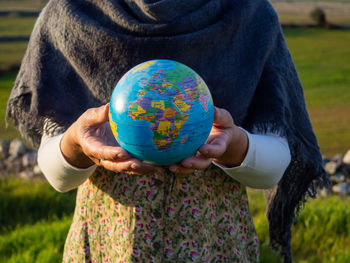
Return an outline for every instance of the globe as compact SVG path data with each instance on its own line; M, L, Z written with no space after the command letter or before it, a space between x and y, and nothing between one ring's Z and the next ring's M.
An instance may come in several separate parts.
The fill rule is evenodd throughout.
M145 62L136 66L128 71L119 81L113 91L110 102L109 120L111 129L119 145L135 157L146 162L158 165L167 165L179 162L195 153L201 145L205 143L212 127L214 115L214 107L210 91L200 76L189 67L176 61L159 59Z

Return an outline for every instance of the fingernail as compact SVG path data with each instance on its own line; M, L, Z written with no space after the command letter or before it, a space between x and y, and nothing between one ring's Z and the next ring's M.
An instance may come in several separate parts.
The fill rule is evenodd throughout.
M122 154L117 154L117 158L122 159L126 157Z
M136 169L141 167L140 164L136 163L133 163L131 166L132 169Z
M120 159L126 159L128 156L129 155L123 154L119 154L118 157Z
M187 168L192 168L193 165L194 164L190 163L185 164L187 163L183 164L182 165Z
M176 173L178 169L175 167L170 167L170 169L169 167L170 171L175 173L175 171Z

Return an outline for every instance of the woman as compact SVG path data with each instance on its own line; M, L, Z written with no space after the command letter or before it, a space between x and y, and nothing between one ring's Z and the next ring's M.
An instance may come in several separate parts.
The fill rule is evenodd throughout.
M320 154L305 107L302 89L280 28L276 14L268 1L197 0L165 0L159 1L143 0L91 1L51 1L44 9L37 22L8 104L7 118L12 118L21 131L37 146L41 143L39 161L43 167L59 164L52 172L49 167L46 174L53 184L66 190L79 185L74 219L65 245L64 262L170 261L199 261L258 262L258 245L248 206L244 184L265 188L279 182L269 193L268 210L271 243L280 249L286 263L291 261L290 251L291 227L295 211L306 195L314 194L313 180L327 182L322 167ZM166 169L145 164L129 156L126 152L109 140L110 136L105 126L108 106L99 106L107 102L116 83L127 70L140 63L155 58L172 59L188 65L201 75L210 89L217 109L214 128L207 143L199 149L200 153ZM250 163L258 171L246 172L250 156L255 156L258 161ZM280 156L279 151L283 152L283 158L263 158L271 154ZM58 162L52 162L52 157L46 158L53 151ZM96 169L94 163L103 166ZM267 162L268 166L258 164Z

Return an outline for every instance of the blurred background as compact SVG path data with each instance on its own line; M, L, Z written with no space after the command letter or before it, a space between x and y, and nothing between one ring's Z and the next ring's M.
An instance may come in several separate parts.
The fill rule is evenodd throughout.
M332 184L329 189L320 190L316 199L309 200L303 208L293 227L292 245L294 262L350 262L350 80L350 0L294 0L278 1L271 1L279 15L287 43L291 52L303 85L309 114L323 154L325 167L331 178ZM0 0L0 262L60 262L66 235L70 225L75 203L75 191L63 194L55 192L46 182L36 164L36 153L23 140L11 124L6 129L4 120L7 101L31 32L36 19L47 0ZM261 191L248 189L251 209L261 243L261 262L280 262L278 256L268 248L268 229L265 217L265 204Z

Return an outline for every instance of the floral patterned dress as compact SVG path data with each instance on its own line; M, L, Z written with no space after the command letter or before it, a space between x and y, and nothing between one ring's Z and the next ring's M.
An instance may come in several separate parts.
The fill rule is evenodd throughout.
M220 169L212 165L207 169L191 175L176 175L171 173L148 175L136 175L108 173L99 168L78 190L74 218L66 241L63 262L118 262L259 262L258 240L249 210L246 192L243 186L228 176Z

